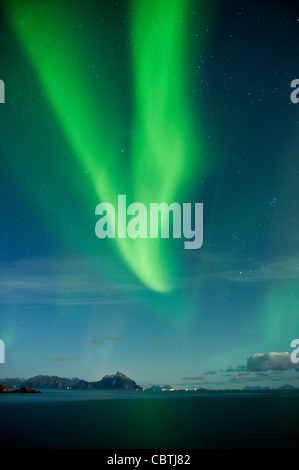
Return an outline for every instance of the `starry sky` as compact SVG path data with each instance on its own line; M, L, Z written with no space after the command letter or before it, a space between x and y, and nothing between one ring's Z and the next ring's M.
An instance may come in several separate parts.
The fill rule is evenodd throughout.
M292 340L299 337L299 307L298 140L299 106L291 102L291 81L299 77L298 6L292 1L261 2L188 0L58 1L9 0L0 2L0 78L5 82L5 103L0 105L1 144L0 149L1 168L0 337L5 342L5 363L0 365L0 377L29 377L46 374L95 380L120 370L145 388L154 384L185 388L225 389L259 385L276 388L287 383L299 387L299 374L290 358ZM95 234L95 208L101 201L116 204L118 194L126 194L129 202L204 203L203 246L197 250L184 250L183 239L98 239Z

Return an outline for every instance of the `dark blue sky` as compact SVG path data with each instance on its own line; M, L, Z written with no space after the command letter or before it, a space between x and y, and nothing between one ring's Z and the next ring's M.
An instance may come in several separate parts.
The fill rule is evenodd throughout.
M212 10L204 3L185 2L190 11L189 48L185 51L191 63L186 91L193 99L194 142L198 144L198 158L209 161L209 169L194 174L196 185L190 189L189 200L204 203L204 245L199 251L183 250L183 243L171 240L162 256L165 270L170 256L177 264L168 274L176 286L170 293L156 293L141 282L109 240L98 240L94 233L94 210L99 201L91 187L90 176L81 161L77 160L49 98L49 91L9 19L9 8L2 8L0 28L1 58L0 76L6 84L6 103L0 105L1 139L1 208L0 337L5 342L6 362L0 365L0 377L29 377L40 373L93 380L120 370L144 386L166 383L178 387L237 388L247 385L280 386L287 382L298 385L297 373L291 363L286 368L283 354L291 351L290 342L299 335L298 306L299 257L298 252L298 140L299 106L290 102L290 82L299 76L298 13L294 2L231 2L214 2ZM76 2L66 24L75 30L77 56L64 58L68 64L76 60L86 73L87 83L92 68L98 68L101 82L107 68L116 68L118 84L110 101L119 103L121 114L131 116L134 89L127 93L132 62L129 50L129 19L133 6L126 2L104 2L101 7L89 0L84 7ZM124 186L132 178L130 156L125 152L121 164ZM126 144L132 144L135 135L129 120L119 131ZM106 37L107 64L92 55ZM269 357L267 365L260 366L260 357ZM113 147L115 133L106 137Z

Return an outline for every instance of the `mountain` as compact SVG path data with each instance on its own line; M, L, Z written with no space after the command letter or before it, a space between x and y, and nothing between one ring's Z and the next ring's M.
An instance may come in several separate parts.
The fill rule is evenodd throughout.
M95 383L95 388L98 389L123 389L128 390L132 389L137 390L142 388L138 385L137 385L135 381L129 378L120 372L118 372L114 375L107 375L103 377L100 381L96 382Z
M56 376L43 375L39 375L28 379L22 383L22 386L33 388L56 389L60 389L73 388L75 384L79 382L79 378L68 379L70 378L63 378Z
M0 379L0 383L9 387L12 388L21 386L24 383L25 379L26 378L6 378L4 379Z
M143 388L137 385L135 381L129 378L122 373L118 372L114 375L108 375L104 376L101 380L93 382L89 382L82 380L77 383L73 388L76 389L111 389L134 390L139 390Z
M122 372L118 372L114 375L106 375L101 380L89 382L78 378L64 378L56 376L44 375L40 375L32 377L26 380L24 379L0 379L0 383L9 387L24 387L38 389L70 389L81 390L104 389L140 390L144 389L135 383L135 381L126 376Z
M243 391L254 391L275 390L291 390L296 389L294 386L287 384L276 389L272 389L266 386L267 387L253 386L252 387L248 386L244 387Z
M153 391L171 390L174 388L169 385L162 386L156 385L152 385L151 387L147 388L146 389L146 390Z
M85 380L81 379L72 387L73 389L82 390L89 390L94 389L93 382L89 382Z
M268 386L264 387L258 386L247 386L242 390L247 391L254 391L271 390Z
M290 390L295 389L295 387L291 385L287 384L278 388L280 389L278 390Z

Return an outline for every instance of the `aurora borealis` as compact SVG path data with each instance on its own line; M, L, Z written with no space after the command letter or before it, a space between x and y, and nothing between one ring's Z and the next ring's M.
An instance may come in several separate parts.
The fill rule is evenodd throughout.
M191 4L180 1L132 2L131 56L132 54L132 85L134 94L131 124L128 116L128 123L136 132L128 150L130 165L130 177L124 179L122 159L122 137L118 135L119 124L114 122L119 107L115 104L113 80L120 73L113 69L104 71L100 82L85 88L85 56L80 56L74 48L77 41L82 52L89 48L84 39L75 38L71 23L65 23L65 15L60 15L61 6L56 2L49 3L46 10L41 2L9 2L7 8L11 16L13 25L44 84L45 90L76 156L90 176L92 187L100 200L116 204L118 194L127 194L136 201L148 204L155 201L171 203L177 198L181 199L182 189L190 187L194 174L188 168L196 169L205 165L198 138L194 141L192 129L192 113L189 93L186 89L188 70L183 54L187 46L184 39ZM170 288L167 273L163 275L163 269L161 265L159 244L137 239L133 245L124 240L117 238L118 246L121 255L138 277L150 287L162 292ZM97 60L100 66L105 63L105 50L98 52ZM107 142L107 135L113 135L113 145ZM70 5L63 6L69 11ZM62 36L57 35L57 29Z
M189 387L236 388L244 385L298 383L297 371L290 369L250 370L246 360L258 353L285 353L299 333L298 180L298 106L290 100L291 82L299 76L298 49L298 16L293 2L277 2L271 7L261 3L173 0L102 2L9 0L1 2L1 77L5 84L5 104L1 104L1 188L2 212L0 337L5 343L6 364L1 364L0 376L31 376L38 374L77 376L92 380L119 369L145 386L155 383ZM106 201L117 207L117 197L124 193L129 203L204 203L204 242L200 250L185 250L182 239L119 238L99 240L95 235L95 207Z

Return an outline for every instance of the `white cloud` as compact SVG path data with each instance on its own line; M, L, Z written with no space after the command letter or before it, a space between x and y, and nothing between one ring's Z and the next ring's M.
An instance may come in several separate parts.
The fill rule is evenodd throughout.
M296 368L292 362L290 353L286 352L270 352L268 353L257 353L249 357L247 361L247 370L253 372L274 370L279 371L288 370Z

